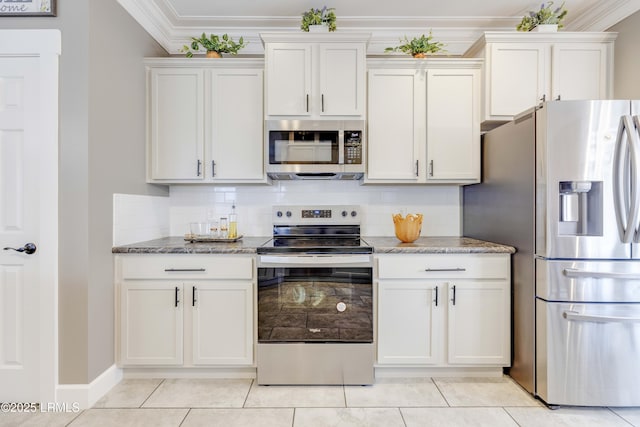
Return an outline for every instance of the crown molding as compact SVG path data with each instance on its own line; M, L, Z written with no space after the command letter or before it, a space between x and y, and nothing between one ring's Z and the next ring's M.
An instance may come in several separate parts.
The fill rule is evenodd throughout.
M299 33L300 18L295 16L225 16L179 17L167 2L155 0L116 0L168 53L178 55L183 45L190 43L191 37L203 33L226 33L235 40L242 36L248 46L242 50L242 55L262 55L264 51L260 33L283 32ZM406 36L410 38L425 33L430 29L435 39L445 44L447 53L454 56L462 55L487 31L506 31L513 32L521 17L449 17L399 16L387 17L347 16L338 18L339 27L335 34L362 33L372 33L366 53L372 55L383 54L385 47L398 45L400 39ZM593 7L568 21L564 28L570 31L603 31L640 9L640 0L612 0L599 2Z
M596 2L593 7L587 10L566 25L566 29L570 31L605 31L627 17L640 10L640 0L611 0L607 1Z

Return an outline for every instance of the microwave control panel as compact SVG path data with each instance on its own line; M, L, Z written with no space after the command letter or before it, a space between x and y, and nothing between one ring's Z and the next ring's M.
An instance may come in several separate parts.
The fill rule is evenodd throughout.
M362 164L362 131L352 131L344 130L344 164Z

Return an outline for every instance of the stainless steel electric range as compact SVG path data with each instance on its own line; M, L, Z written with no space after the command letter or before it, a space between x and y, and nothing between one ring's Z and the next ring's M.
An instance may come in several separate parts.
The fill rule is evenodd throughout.
M257 384L299 384L314 385L345 384L372 384L374 379L372 256L373 249L360 238L360 210L358 206L277 206L273 208L273 238L258 250L258 317Z

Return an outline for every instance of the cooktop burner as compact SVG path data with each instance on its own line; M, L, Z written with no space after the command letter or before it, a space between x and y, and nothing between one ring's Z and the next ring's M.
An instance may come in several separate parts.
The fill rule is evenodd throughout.
M360 207L351 205L347 206L323 205L319 206L274 206L273 211L273 238L257 249L257 254L276 253L321 253L356 253L360 254L373 252L372 247L360 238Z

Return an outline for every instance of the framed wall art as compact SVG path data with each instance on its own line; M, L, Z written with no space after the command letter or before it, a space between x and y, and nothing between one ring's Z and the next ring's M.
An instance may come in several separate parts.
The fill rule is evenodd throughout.
M56 0L0 0L0 17L7 16L22 16L26 17L45 16L56 16Z

